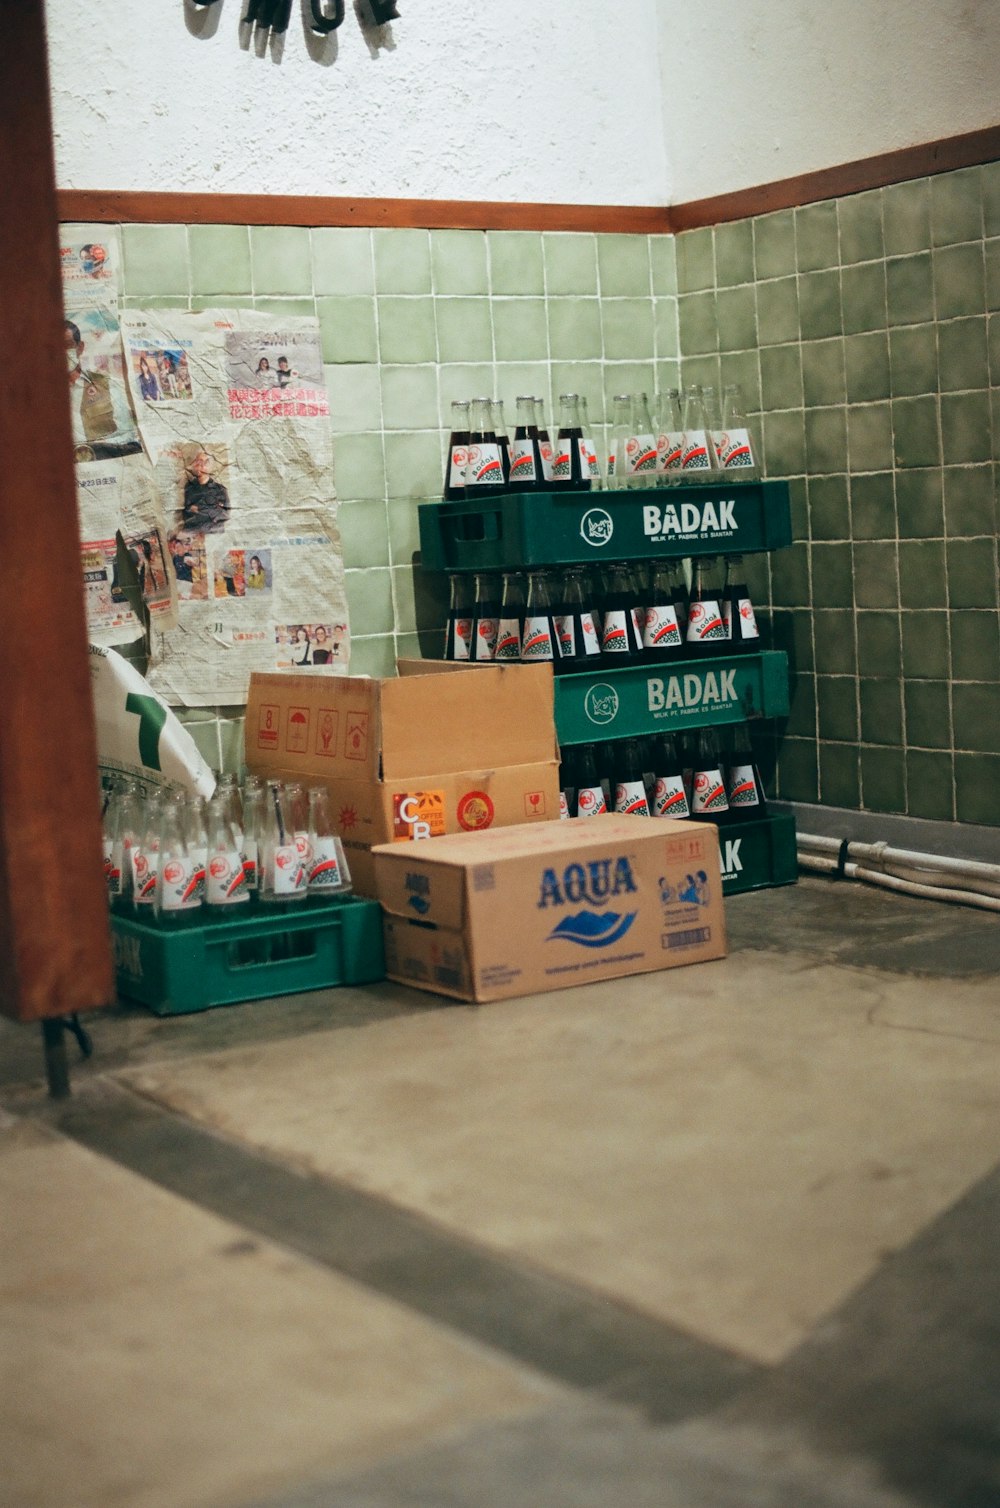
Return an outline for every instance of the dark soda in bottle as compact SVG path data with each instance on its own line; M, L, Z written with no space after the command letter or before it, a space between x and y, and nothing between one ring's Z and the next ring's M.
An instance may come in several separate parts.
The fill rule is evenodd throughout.
M760 647L760 633L746 582L742 556L734 555L727 562L727 571L722 604L723 617L731 649L735 652L754 651Z
M674 591L672 563L657 560L653 566L649 587L646 594L643 635L643 658L661 661L674 658L684 649L684 638L678 617Z
M494 652L495 662L514 663L521 659L521 627L524 615L524 592L522 580L517 573L509 572L503 574L501 589L497 633Z
M705 729L699 733L695 744L692 771L691 802L691 818L721 823L725 823L729 816L729 807L717 737L711 730Z
M598 759L593 745L580 745L577 750L576 781L576 806L574 815L582 818L606 813L608 809L605 789L600 774Z
M499 591L492 577L487 574L476 574L475 579L475 591L471 641L471 659L476 663L487 663L494 661L500 609Z
M685 819L691 815L682 761L673 736L664 734L655 740L654 759L654 779L652 805L652 816L675 819Z
M558 640L555 628L549 587L543 571L533 570L528 573L524 612L521 630L521 643L520 658L523 663L554 662L559 654Z
M686 634L686 647L689 652L701 655L724 652L727 647L725 625L722 615L719 589L710 581L715 560L694 561L693 575Z
M636 585L627 566L616 562L608 568L606 590L602 608L602 624L601 653L608 661L618 664L632 663L642 656L642 625L639 616L640 610Z
M555 669L557 674L583 671L599 662L601 651L600 638L582 566L568 566L563 573L561 592L555 615L560 653Z
M541 490L543 485L542 463L535 412L535 401L532 397L521 396L516 399L517 408L515 430L511 450L510 475L509 485L512 492L533 491Z
M735 820L748 820L765 815L766 803L762 781L753 755L748 728L741 724L734 733L731 747L726 760L725 779L727 797L731 818Z
M468 661L471 657L474 605L471 580L465 573L453 573L450 579L450 598L444 659L452 661Z
M621 741L615 763L615 797L614 808L616 813L649 816L650 812L642 767L642 759L639 740L632 738Z
M492 400L488 398L476 398L472 402L466 483L466 497L496 496L504 491L504 470L500 447L493 427Z
M560 399L560 419L553 461L553 489L558 490L591 490L591 482L588 447L585 441L578 394L561 394Z

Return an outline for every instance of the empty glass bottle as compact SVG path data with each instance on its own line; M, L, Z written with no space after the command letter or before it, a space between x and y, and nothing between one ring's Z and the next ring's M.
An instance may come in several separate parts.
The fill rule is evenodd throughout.
M697 384L686 388L683 393L683 441L681 461L682 481L687 483L711 480L712 470L710 451L710 440L707 432L701 390Z
M217 915L250 903L250 897L244 860L244 837L241 825L235 821L231 790L222 785L209 800L207 810L207 854L205 899L210 914Z
M154 890L154 907L158 920L165 925L188 923L198 918L202 904L201 887L204 881L204 863L200 865L201 883L198 876L199 858L190 841L193 824L188 800L182 792L171 793L162 805L159 833L157 875Z
M462 400L451 403L452 427L449 441L443 497L446 502L464 498L467 478L470 416L470 402Z
M656 485L657 465L657 441L646 392L640 392L633 395L631 402L630 434L626 442L625 448L627 485L632 488L648 488Z
M660 397L658 422L656 479L659 486L673 485L682 479L683 429L679 389L670 387Z
M325 787L315 786L308 791L309 829L309 849L310 853L307 884L309 895L333 900L350 894L352 887L350 874L341 838L334 830L329 807L329 793Z
M720 471L736 480L756 481L760 474L745 413L741 388L739 384L727 384L723 391L722 423L720 432L713 437Z
M609 490L622 490L627 484L627 446L631 436L631 398L627 393L613 396L612 432L607 465L607 483Z

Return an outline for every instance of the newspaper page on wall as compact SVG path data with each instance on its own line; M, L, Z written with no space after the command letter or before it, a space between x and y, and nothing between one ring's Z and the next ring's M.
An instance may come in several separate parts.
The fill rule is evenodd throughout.
M121 248L116 228L68 224L61 227L60 251L64 304L64 327L75 459L82 562L90 640L106 647L137 641L145 629L131 607L119 571L118 533L123 537L125 550L152 621L164 629L176 622L176 587L168 565L167 544L152 467L140 441L126 379L119 319Z
M287 317L277 326L269 315L240 310L193 313L153 309L121 312L126 373L145 450L150 458L164 522L171 571L178 595L176 628L153 627L149 682L168 702L193 706L245 703L251 671L284 669L347 674L349 631L333 477L332 446L318 323L313 317Z

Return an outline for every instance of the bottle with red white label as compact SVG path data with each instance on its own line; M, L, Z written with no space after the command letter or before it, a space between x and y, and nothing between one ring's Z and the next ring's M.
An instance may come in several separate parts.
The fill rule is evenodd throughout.
M131 847L132 899L137 912L145 918L153 918L156 899L157 877L159 866L160 832L162 797L160 791L153 791L145 799L141 816L141 835L138 843Z
M682 417L683 438L681 460L681 480L686 484L711 481L713 477L711 442L707 429L701 389L697 384L684 389Z
M639 741L633 738L623 740L619 745L615 763L615 785L614 808L616 813L646 816L650 815L646 786L643 776L642 761Z
M684 779L683 762L673 737L669 735L662 735L654 740L653 764L654 768L652 803L652 816L673 819L684 819L690 816L687 788Z
M188 799L183 791L171 794L162 805L158 851L158 865L154 897L155 912L162 925L188 924L200 918L204 877L204 865L189 841L191 822Z
M732 820L751 820L766 814L766 801L763 786L758 767L754 759L748 728L743 724L735 730L726 760L725 777L727 799Z
M690 799L692 819L725 823L729 816L729 805L723 773L723 760L719 750L717 737L712 730L703 729L698 734L693 753L691 793Z
M308 893L310 897L322 899L340 899L350 894L352 889L351 877L341 839L334 829L329 808L329 793L325 787L314 786L308 792L310 858L307 876Z
M568 820L576 815L576 779L577 751L572 745L561 749L561 757L559 771L559 820Z
M611 440L607 464L607 485L609 490L622 490L627 484L627 446L631 437L631 397L627 393L613 396L612 427Z
M497 633L494 650L494 661L502 663L517 663L521 656L521 628L524 616L524 589L520 574L506 571L502 578Z
M608 809L605 787L601 777L597 755L593 745L582 745L577 748L576 779L576 805L573 815L582 818L605 814Z
M534 397L520 395L516 400L516 420L511 452L509 487L512 492L534 491L541 490L543 485L542 465Z
M656 481L658 486L672 486L682 479L683 431L679 388L668 388L660 397L657 431L657 448Z
M108 902L113 907L120 907L124 888L123 871L123 844L121 831L124 791L118 788L111 788L104 791L102 810L103 869Z
M493 425L493 400L487 397L472 399L465 496L470 497L497 496L505 491L504 465L500 446Z
M733 652L754 651L760 647L760 633L746 581L742 555L735 555L728 558L726 564L726 583L724 588L722 608L727 635Z
M602 605L602 624L601 653L609 663L618 664L632 663L641 658L644 612L639 602L637 587L630 571L625 563L614 563L607 568L605 596Z
M463 400L451 403L452 426L448 448L443 496L445 501L461 500L465 496L468 462L468 451L470 435L470 402Z
M716 436L720 433L722 426L721 408L718 388L712 385L703 385L701 389L702 405L706 431L708 456L711 470L710 481L718 483L721 479L721 475L715 443Z
M521 625L520 659L522 663L554 662L559 654L558 637L556 632L550 590L545 574L540 570L532 570L528 572L523 621Z
M471 657L474 608L472 579L465 573L456 572L452 574L449 585L450 597L444 658L453 661L469 661Z
M471 659L476 663L490 663L494 660L498 629L500 606L498 586L493 577L485 573L475 575L474 608L471 641Z
M722 421L720 430L712 436L719 468L722 474L735 480L754 481L759 478L759 470L745 413L741 388L739 384L727 384L723 391Z
M560 417L553 462L553 489L558 490L591 490L591 485L588 450L584 439L578 394L562 394L559 399L560 407Z
M243 865L246 889L254 902L258 898L260 886L261 854L265 822L265 790L259 778L249 774L245 777L242 794Z
M192 866L192 876L199 904L203 903L205 898L207 855L206 803L203 797L197 793L190 792L186 794L184 808L184 831Z
M557 674L582 672L598 664L601 656L601 639L584 567L579 565L565 567L561 577L561 592L554 614L560 653L554 667Z
M633 395L631 402L630 434L625 442L625 475L626 485L631 488L646 488L655 486L657 479L657 439L646 392L640 392Z
M307 878L304 854L297 839L302 814L300 810L294 810L289 790L277 781L270 781L267 787L264 820L264 835L261 850L261 875L260 904L272 908L302 902L307 894Z
M207 834L206 890L205 899L210 915L217 916L249 903L250 897L244 865L244 839L241 826L235 821L232 792L228 785L218 787L208 803L206 824Z
M582 438L581 442L586 459L588 473L590 477L592 490L599 490L603 484L595 439L589 415L586 395L579 396L579 408L582 431Z
M686 649L688 653L709 654L725 652L729 648L720 600L721 592L710 580L715 561L707 558L705 560L695 559L692 569L692 583L686 634Z
M674 563L667 561L656 561L653 565L647 590L643 632L643 658L649 660L662 661L677 657L684 650L684 635L677 613L674 578Z
M542 490L552 490L553 478L554 448L544 416L544 406L542 398L534 397L536 427L538 438L542 472Z
M492 404L493 426L500 453L503 472L505 491L509 488L511 462L511 445L506 418L504 412L504 403L502 399L493 399Z

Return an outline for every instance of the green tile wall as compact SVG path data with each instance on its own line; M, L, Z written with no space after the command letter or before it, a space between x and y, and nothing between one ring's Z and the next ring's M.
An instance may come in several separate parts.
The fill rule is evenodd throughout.
M997 552L1000 398L1000 163L680 235L677 239L679 322L684 379L727 381L738 368L751 395L767 475L792 479L795 545L755 567L755 588L769 604L773 641L789 651L796 669L792 713L773 741L774 789L785 798L945 820L1000 824L1000 607Z

